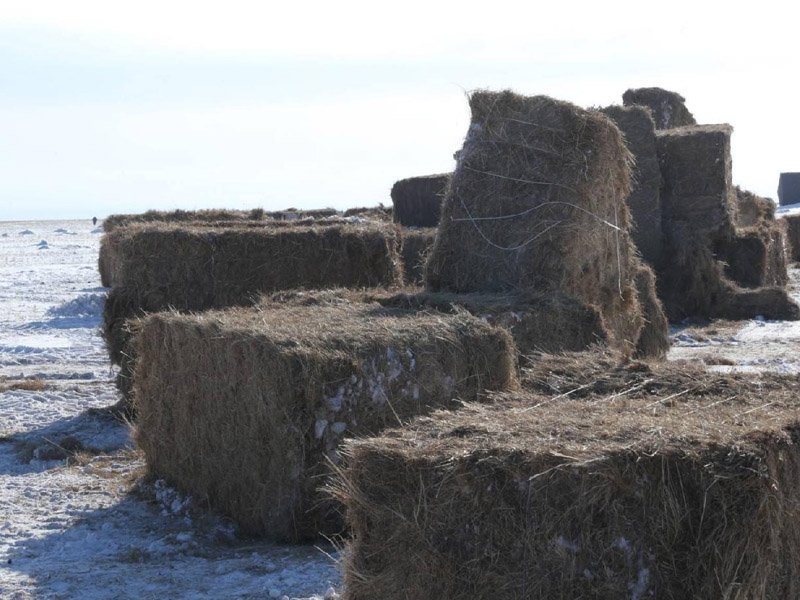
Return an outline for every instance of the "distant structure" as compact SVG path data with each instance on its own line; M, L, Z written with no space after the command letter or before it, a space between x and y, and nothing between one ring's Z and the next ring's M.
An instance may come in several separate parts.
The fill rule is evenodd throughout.
M92 221L94 226L98 225L97 224L97 217L93 217Z
M800 172L793 172L789 173L781 173L779 178L778 193L779 204L782 206L800 203Z

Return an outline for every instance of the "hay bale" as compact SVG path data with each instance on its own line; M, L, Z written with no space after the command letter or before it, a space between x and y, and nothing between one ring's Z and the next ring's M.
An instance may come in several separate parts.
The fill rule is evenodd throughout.
M644 323L636 344L635 357L642 359L665 359L670 346L669 326L665 312L656 290L656 276L650 267L642 265L637 272L635 280L639 302L642 308Z
M247 304L259 293L291 288L368 287L400 285L402 277L398 252L399 234L394 226L376 223L363 224L214 228L165 224L132 226L115 230L108 234L117 246L120 264L116 277L116 285L138 290L141 297L147 296L149 304L161 309L172 307L182 310L198 310Z
M651 265L660 265L663 251L662 216L660 193L661 183L661 174L656 147L655 126L650 109L642 106L610 106L601 110L617 125L623 134L627 146L635 160L633 174L633 189L626 201L632 217L632 236L635 244L644 259Z
M639 263L629 233L629 213L624 201L630 191L630 165L632 158L617 127L599 111L589 111L544 96L524 97L508 91L496 93L482 91L471 94L472 121L443 205L441 223L427 264L426 283L430 291L535 294L558 293L567 295L586 305L598 306L612 337L610 345L631 350L642 324L632 278Z
M140 223L148 223L171 222L178 223L201 222L218 222L227 221L231 222L244 221L262 221L270 218L263 209L258 208L246 211L242 210L215 209L162 211L150 210L140 214L121 214L111 215L103 220L103 228L105 232L110 232L119 227Z
M374 207L363 207L351 208L344 211L342 216L346 219L353 217L358 217L371 220L386 222L392 221L392 209L389 207L384 207L382 203L378 206Z
M796 261L800 261L800 214L796 215L786 215L781 218L781 221L785 224L785 228L787 239L787 252L788 250L790 260Z
M770 286L784 287L788 282L786 236L785 226L782 222L762 221L759 226L738 230L731 239L717 246L717 255L726 263L725 275L740 286L747 288Z
M735 190L737 205L737 226L744 228L758 226L775 220L775 204L771 199L761 197L736 185Z
M294 208L290 208L282 211L274 211L265 213L269 217L281 221L297 221L305 219L314 219L312 220L334 218L341 215L339 211L332 208L328 208L304 210Z
M728 125L704 125L659 131L657 135L657 147L663 180L662 196L663 216L665 221L680 222L713 240L725 239L732 235L736 221L736 200L731 181L731 146L730 137L733 129Z
M391 196L393 204L393 218L395 222L407 227L435 227L439 224L442 200L452 175L448 173L432 175L413 177L397 181L391 189Z
M684 97L677 93L656 87L629 89L623 94L623 105L628 106L639 105L648 107L652 112L655 124L657 129L668 129L696 124L694 117L686 107Z
M779 204L782 206L800 203L800 173L781 173L779 179L778 192Z
M403 228L401 231L401 238L402 242L401 255L403 263L404 280L406 284L421 285L424 281L424 272L428 254L433 244L436 233L436 228L431 228L413 229Z
M138 357L134 381L138 423L135 438L145 454L150 473L201 499L236 520L247 532L284 540L296 540L339 531L341 525L338 508L318 493L332 463L339 463L338 448L343 436L367 434L438 407L452 405L452 399L475 400L484 389L506 389L516 387L514 345L507 333L465 313L456 315L426 314L360 303L332 302L325 304L244 309L189 315L162 313L146 317L136 338Z
M344 556L344 600L376 599L539 598L571 600L578 598L796 598L798 594L800 531L795 525L800 515L800 432L797 378L729 378L732 384L717 392L710 384L718 377L695 372L678 392L647 388L650 373L615 394L595 393L578 400L526 392L492 395L494 403L469 405L456 412L439 412L373 438L347 441L344 469L333 490L344 502L352 536Z
M512 335L518 352L522 357L539 352L579 351L596 346L607 346L612 338L612 334L604 321L598 307L581 303L571 296L555 293L531 295L488 293L456 294L441 292L416 291L411 293L373 295L369 297L385 306L406 308L416 310L432 310L455 314L464 310L508 331Z

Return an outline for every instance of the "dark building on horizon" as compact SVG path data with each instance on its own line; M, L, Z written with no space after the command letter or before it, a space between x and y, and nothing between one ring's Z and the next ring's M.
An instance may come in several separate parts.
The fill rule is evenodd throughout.
M793 204L800 203L800 172L792 172L790 173L781 173L779 178L778 193L779 205L783 206Z

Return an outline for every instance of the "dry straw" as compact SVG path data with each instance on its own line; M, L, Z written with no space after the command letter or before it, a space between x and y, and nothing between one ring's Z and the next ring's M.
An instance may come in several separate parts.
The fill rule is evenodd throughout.
M652 112L655 124L658 129L668 129L697 124L694 118L685 105L685 98L677 93L656 87L629 89L623 95L623 102L625 106L639 105L648 107Z
M389 309L376 304L354 303L331 296L327 302L267 304L261 309L236 309L192 315L164 313L146 317L136 338L135 400L138 416L136 439L145 454L149 471L235 519L246 531L281 540L299 540L341 530L341 516L337 506L318 493L333 463L339 462L338 447L343 437L373 433L438 407L454 405L455 399L475 400L484 389L508 389L516 386L516 357L510 335L466 313L448 315Z
M421 285L424 281L425 264L436 235L436 228L402 228L401 232L402 244L401 255L403 263L404 278L406 285Z
M599 598L727 599L794 598L800 594L800 530L794 525L800 516L798 378L712 375L684 366L649 367L637 363L624 367L582 356L542 361L552 367L528 376L528 391L493 395L493 403L467 406L456 412L439 412L373 438L347 442L346 465L334 490L346 505L352 536L345 554L345 600L412 598L550 599Z

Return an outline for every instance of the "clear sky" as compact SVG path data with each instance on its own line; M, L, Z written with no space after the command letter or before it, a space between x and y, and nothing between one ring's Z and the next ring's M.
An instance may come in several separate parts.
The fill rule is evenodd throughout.
M747 10L728 2L467 2L255 2L149 2L0 0L0 220L101 217L114 212L138 212L153 208L349 207L390 203L389 190L395 179L450 170L470 119L464 94L473 88L511 88L525 94L547 94L588 107L619 103L626 88L657 85L683 93L698 122L733 124L734 181L758 193L775 198L779 171L800 170L798 103L798 15L788 2L747 3Z

